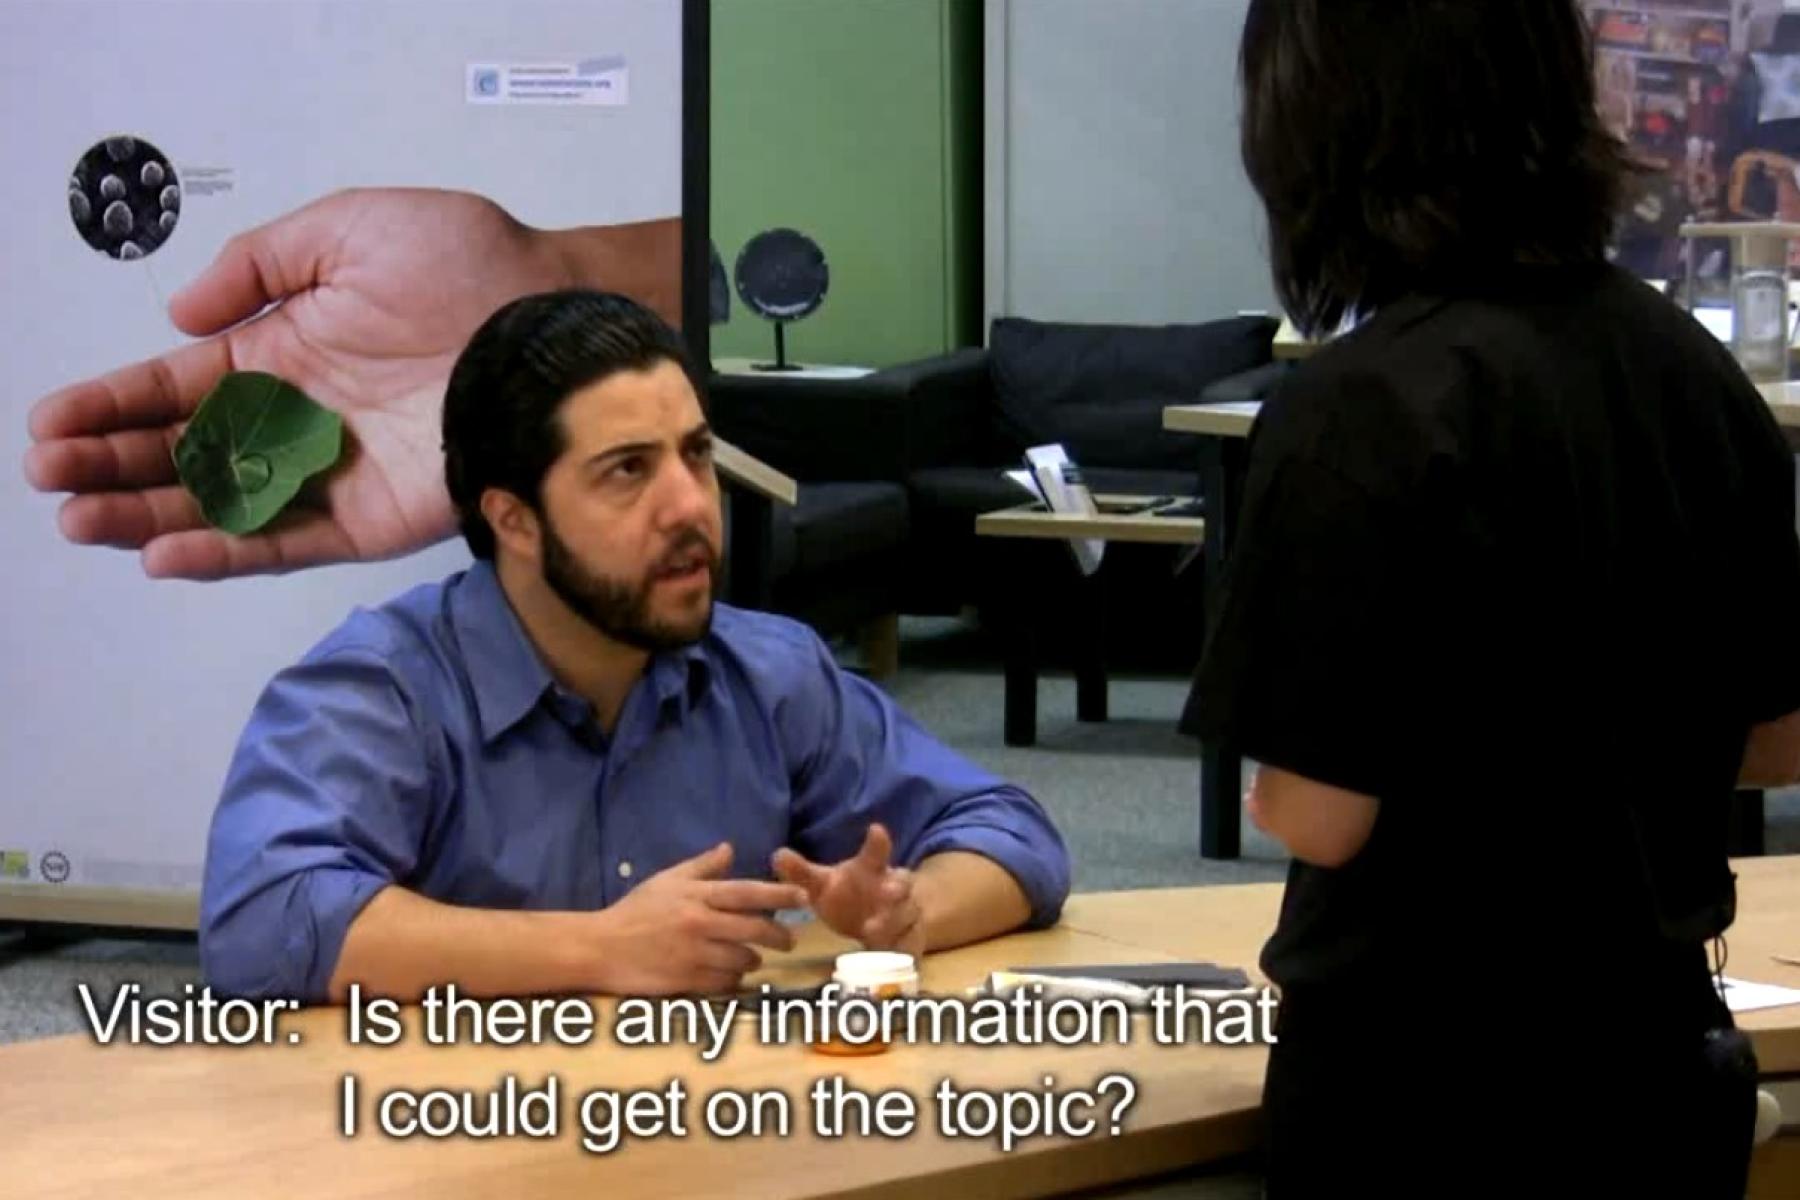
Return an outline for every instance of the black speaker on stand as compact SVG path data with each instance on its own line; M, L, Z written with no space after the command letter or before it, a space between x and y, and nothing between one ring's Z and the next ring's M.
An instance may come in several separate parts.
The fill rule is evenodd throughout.
M754 369L766 371L792 371L801 369L787 360L785 337L786 324L810 315L820 306L829 288L829 271L823 251L812 239L794 229L778 228L758 234L749 241L737 257L734 273L738 294L748 308L775 324L775 362L754 364Z

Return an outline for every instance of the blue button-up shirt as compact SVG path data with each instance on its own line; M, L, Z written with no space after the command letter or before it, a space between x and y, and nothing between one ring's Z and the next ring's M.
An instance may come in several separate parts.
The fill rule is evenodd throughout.
M729 839L737 877L771 878L770 856L782 845L829 865L855 853L871 821L885 824L904 866L951 849L983 854L1009 871L1029 897L1034 927L1055 922L1071 881L1066 846L1035 799L968 762L923 731L878 688L839 669L811 629L784 618L717 605L710 634L690 648L656 656L629 695L610 738L600 733L589 704L557 684L524 633L490 565L472 569L353 616L264 690L234 755L211 829L202 898L200 946L205 977L221 993L322 999L351 921L379 890L393 883L446 903L491 909L592 910L614 903L654 873Z

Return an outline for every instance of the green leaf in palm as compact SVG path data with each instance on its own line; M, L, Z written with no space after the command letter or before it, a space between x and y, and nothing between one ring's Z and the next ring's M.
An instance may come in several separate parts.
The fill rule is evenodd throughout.
M254 370L228 373L204 399L173 450L176 469L184 487L196 498L207 522L235 536L257 532L277 516L294 500L308 479L336 464L343 449L342 419L275 375Z

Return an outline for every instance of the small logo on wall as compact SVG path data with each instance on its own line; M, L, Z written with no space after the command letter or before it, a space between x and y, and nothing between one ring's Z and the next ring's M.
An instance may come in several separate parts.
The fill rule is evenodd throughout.
M465 62L465 102L475 105L561 105L623 107L629 103L629 70L625 56L615 54L569 62Z
M30 874L29 855L25 850L6 850L0 852L0 878L9 879L28 879Z
M61 851L50 851L43 855L39 863L39 871L44 880L51 883L61 883L70 876L70 861Z

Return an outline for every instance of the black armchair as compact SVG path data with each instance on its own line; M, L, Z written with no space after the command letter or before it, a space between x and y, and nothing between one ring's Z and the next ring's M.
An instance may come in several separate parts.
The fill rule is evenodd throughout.
M907 387L914 413L929 414L934 436L912 441L918 450L905 475L913 517L905 611L939 612L973 603L984 609L1004 607L1005 597L1024 586L1048 598L1072 595L1075 566L1064 548L1048 544L1000 546L973 533L978 515L1022 502L1024 495L1001 471L1019 466L1027 446L1052 442L1063 443L1093 492L1188 497L1199 494L1197 449L1191 438L1162 429L1162 409L1172 404L1260 399L1286 370L1270 358L1276 320L1251 316L1201 324L1155 327L1049 324L1010 318L995 321L987 351L965 351L886 372ZM1186 670L1199 654L1202 610L1202 570L1179 548L1114 542L1108 547L1099 582L1109 610L1107 656L1118 662ZM1041 614L1048 627L1083 617L1053 608ZM1053 647L1079 639L1051 638Z
M775 517L776 572L764 605L839 630L899 613L949 613L988 606L1003 589L1030 586L1056 596L1058 578L1075 570L1066 549L1052 543L1000 549L973 531L977 516L1027 499L1002 472L1020 465L1027 446L1061 441L1096 491L1193 497L1199 490L1197 453L1191 438L1162 429L1162 409L1170 404L1258 399L1272 388L1286 367L1271 360L1274 319L1247 316L1197 325L1151 327L1047 324L1016 319L997 320L987 349L971 348L845 380L720 374L711 381L711 418L720 435L800 480L800 505ZM1122 662L1144 658L1182 670L1192 667L1201 635L1199 567L1175 574L1184 556L1174 547L1113 544L1102 569L1105 591L1130 617L1106 622L1121 640L1108 651Z
M898 447L903 436L904 406L861 381L718 374L709 381L708 416L718 436L799 481L795 505L772 505L743 495L733 497L727 512L728 538L734 558L757 557L754 571L728 568L725 598L733 604L785 614L806 622L826 635L854 634L860 638L871 674L890 674L896 662L899 574L910 528L908 499L900 477ZM745 518L758 523L756 528L740 527Z

